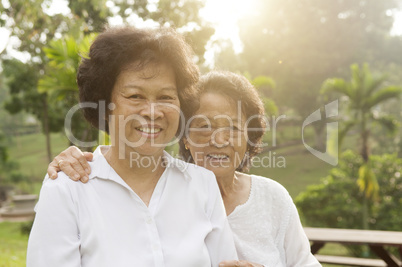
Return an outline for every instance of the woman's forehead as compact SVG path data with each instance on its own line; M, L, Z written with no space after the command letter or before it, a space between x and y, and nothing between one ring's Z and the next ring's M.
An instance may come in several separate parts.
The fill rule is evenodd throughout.
M222 121L230 119L238 121L244 119L245 113L241 101L237 101L229 96L218 92L204 92L200 97L200 104L199 109L195 112L195 116L197 119L201 119L204 117L210 120Z
M207 116L203 114L197 114L191 117L191 122L197 124L206 124L204 123L211 124L220 124L224 125L231 124L236 124L244 122L244 118L238 118L237 116L233 116L222 114Z

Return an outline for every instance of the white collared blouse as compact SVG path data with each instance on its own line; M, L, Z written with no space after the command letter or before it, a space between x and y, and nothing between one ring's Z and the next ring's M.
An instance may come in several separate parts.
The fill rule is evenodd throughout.
M213 173L203 168L175 159L165 152L166 168L155 188L148 207L144 203L139 197L109 165L98 147L94 154L94 160L90 163L92 170L87 184L73 181L63 173L59 173L59 178L55 180L45 179L36 208L36 216L28 244L27 267L73 267L77 266L110 267L139 266L144 267L195 267L218 266L219 262L224 260L237 259L236 250L217 183Z

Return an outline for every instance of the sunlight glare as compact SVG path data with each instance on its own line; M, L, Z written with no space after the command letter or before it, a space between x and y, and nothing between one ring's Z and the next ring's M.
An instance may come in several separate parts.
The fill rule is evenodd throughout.
M207 0L204 8L200 11L200 15L210 22L214 25L216 31L213 38L218 39L227 39L231 40L234 46L235 52L240 52L242 48L241 42L239 38L239 31L238 22L242 19L253 16L258 10L256 5L257 1L255 0L243 1L245 0Z
M72 11L70 9L68 6L68 2L65 0L53 0L49 2L44 2L42 5L44 12L50 16L53 16L57 14L67 15L68 14Z
M395 35L394 36L398 35L402 35L402 11L399 11L394 13L394 22L393 26L391 30L391 35Z

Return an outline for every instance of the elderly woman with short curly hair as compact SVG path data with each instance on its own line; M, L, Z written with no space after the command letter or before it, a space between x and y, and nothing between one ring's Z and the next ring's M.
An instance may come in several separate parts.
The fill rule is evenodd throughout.
M222 260L238 258L217 183L213 173L203 168L177 160L163 150L179 131L180 109L185 112L193 107L190 100L195 98L193 87L198 80L198 69L192 61L191 50L180 35L169 29L138 29L126 27L112 29L100 34L91 46L88 58L84 58L78 70L77 80L81 102L95 103L97 108L84 109L84 117L98 129L105 130L110 134L111 146L99 146L95 151L87 184L75 183L62 172L58 180L46 179L42 187L28 246L27 266L52 267L91 266L95 267L128 266L204 267L209 266L217 267ZM106 116L100 116L100 101L104 101L107 107Z

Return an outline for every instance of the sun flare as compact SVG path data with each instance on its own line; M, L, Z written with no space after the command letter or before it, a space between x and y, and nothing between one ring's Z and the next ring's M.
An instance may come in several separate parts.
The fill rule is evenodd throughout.
M216 30L215 35L221 39L228 39L232 41L235 47L235 50L239 50L241 45L238 35L239 28L238 27L238 22L242 19L246 19L252 17L258 10L257 6L258 0L251 0L247 1L241 0L207 0L206 3L205 8L200 11L201 16L214 25Z

